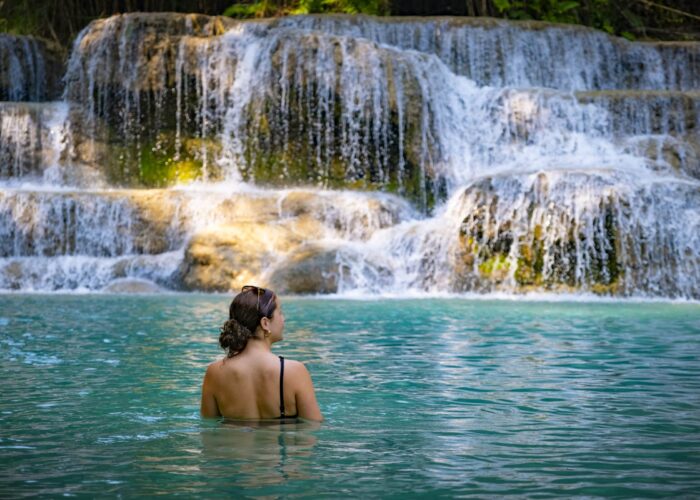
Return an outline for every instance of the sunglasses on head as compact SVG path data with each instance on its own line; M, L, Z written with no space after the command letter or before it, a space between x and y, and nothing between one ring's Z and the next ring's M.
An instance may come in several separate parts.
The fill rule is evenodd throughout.
M273 292L269 290L264 288L251 285L247 285L242 287L241 292L247 292L249 291L255 293L257 296L257 312L263 316L263 317L267 317L267 313L263 313L260 306L261 298L263 298L263 304L265 304L265 297L269 292L269 297L265 306L263 310L267 311L274 296Z

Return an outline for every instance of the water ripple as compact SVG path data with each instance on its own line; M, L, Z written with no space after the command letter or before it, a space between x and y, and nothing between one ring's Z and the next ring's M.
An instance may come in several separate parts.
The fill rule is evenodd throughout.
M405 492L435 496L620 497L697 496L700 442L700 308L696 305L475 302L456 299L370 302L287 299L287 340L274 350L308 364L326 422L321 426L243 427L199 420L199 385L207 362L222 354L217 345L218 326L227 309L227 297L185 296L4 296L0 302L0 368L4 386L0 403L0 486L7 495L170 495L215 496L245 489L251 496L385 496Z

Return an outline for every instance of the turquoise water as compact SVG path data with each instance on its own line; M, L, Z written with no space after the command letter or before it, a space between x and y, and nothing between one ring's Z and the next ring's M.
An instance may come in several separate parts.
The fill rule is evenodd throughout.
M229 298L224 296L0 295L0 489L2 496L47 495L144 495L353 496L561 496L651 497L700 495L700 306L695 304L647 303L560 303L447 299L354 301L289 298L285 304L287 323L286 341L276 346L276 352L308 363L326 422L317 428L309 424L255 427L202 421L198 416L200 381L207 363L222 354L217 345L218 325L223 321Z

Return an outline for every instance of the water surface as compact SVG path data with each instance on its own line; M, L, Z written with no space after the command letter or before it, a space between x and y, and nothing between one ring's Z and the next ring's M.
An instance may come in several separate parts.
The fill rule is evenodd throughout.
M5 496L151 494L281 496L397 496L409 493L436 496L588 496L643 497L700 495L700 311L698 304L535 302L441 299L355 301L289 298L284 302L287 319L286 341L275 346L276 353L304 361L312 373L325 423L321 425L247 426L200 420L198 413L200 383L206 364L222 354L216 340L230 297L224 296L0 295L0 490Z

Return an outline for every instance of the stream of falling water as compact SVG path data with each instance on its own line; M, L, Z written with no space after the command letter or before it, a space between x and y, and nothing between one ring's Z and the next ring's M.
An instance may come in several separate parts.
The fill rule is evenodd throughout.
M584 291L625 296L700 297L700 140L696 125L700 112L700 45L632 43L586 29L438 19L386 21L361 17L299 17L244 23L173 15L126 15L93 22L78 37L67 65L63 103L3 103L0 116L0 288L27 290L106 289L116 280L135 278L177 289L195 236L246 221L292 229L295 245L267 242L267 262L249 277L273 284L282 270L297 265L299 247L330 255L338 294L395 294L465 292ZM158 155L201 164L201 180L189 186L154 190L132 189L133 168ZM334 191L338 179L396 193ZM303 208L288 209L301 196ZM314 219L313 231L302 218Z

